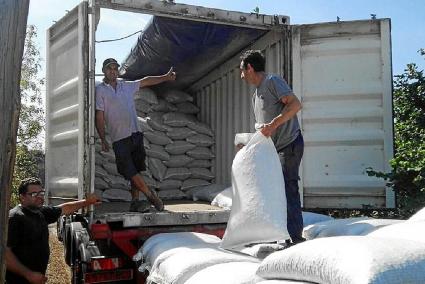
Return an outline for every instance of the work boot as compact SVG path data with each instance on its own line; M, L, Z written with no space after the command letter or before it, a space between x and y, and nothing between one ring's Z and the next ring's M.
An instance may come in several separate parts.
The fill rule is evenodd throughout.
M154 190L149 190L149 193L151 194L146 194L146 196L150 203L153 204L157 211L162 211L164 210L164 206L163 201L159 198Z
M142 212L140 213L148 212L151 206L150 203L144 200L138 201L140 200L132 200L130 204L130 208L129 211L132 212Z

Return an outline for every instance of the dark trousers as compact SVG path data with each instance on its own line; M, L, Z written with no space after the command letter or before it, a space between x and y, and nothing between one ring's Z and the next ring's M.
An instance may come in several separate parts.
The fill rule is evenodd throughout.
M303 240L302 237L303 223L301 206L298 182L299 180L299 168L304 150L304 141L301 132L298 137L290 144L278 152L282 168L285 181L285 187L287 203L287 228L291 238L292 242L298 242Z

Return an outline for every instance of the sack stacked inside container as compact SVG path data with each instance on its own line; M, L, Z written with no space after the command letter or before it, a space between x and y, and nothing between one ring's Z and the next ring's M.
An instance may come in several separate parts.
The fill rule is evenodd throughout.
M214 156L212 149L214 142L213 132L208 125L197 120L196 115L200 110L193 102L193 97L183 91L169 90L158 96L151 89L145 88L135 94L135 105L139 124L144 136L144 145L147 157L146 159L147 171L141 173L149 187L157 190L160 198L165 199L181 199L186 197L185 191L210 184L214 178L214 174L211 169ZM101 152L100 141L96 148L96 177L95 186L96 190L102 190L104 199L111 200L131 200L130 187L127 181L127 188L119 187L114 188L114 194L118 190L125 190L125 194L119 192L121 199L115 196L119 194L106 196L111 198L105 198L105 192L113 190L108 182L109 176L117 177L115 159L112 149L107 153ZM125 180L121 176L120 183ZM114 181L114 186L119 181Z

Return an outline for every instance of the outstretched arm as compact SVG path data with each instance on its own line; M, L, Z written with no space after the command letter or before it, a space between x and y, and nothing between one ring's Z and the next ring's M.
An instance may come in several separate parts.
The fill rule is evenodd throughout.
M100 202L99 198L94 194L89 194L86 199L79 200L77 201L67 202L57 206L62 209L62 214L67 215L71 214L80 209L87 206L94 204L99 204Z
M176 78L176 72L173 71L173 67L171 67L169 71L165 74L157 76L148 76L141 79L140 80L140 88L142 88L155 85L168 81L174 81Z
M33 284L46 283L47 279L47 277L41 273L40 272L36 272L31 270L21 263L9 247L6 247L5 254L5 258L7 270L8 270L23 277Z

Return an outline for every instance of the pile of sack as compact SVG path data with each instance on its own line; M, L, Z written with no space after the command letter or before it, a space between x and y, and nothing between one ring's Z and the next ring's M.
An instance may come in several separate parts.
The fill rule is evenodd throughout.
M141 173L149 187L157 190L160 198L165 199L180 199L186 197L186 191L211 184L215 176L212 170L214 135L210 126L197 120L196 115L200 110L193 102L193 97L183 91L169 90L162 94L158 95L151 89L145 88L135 94L135 104L139 125L144 135L144 145L147 156L146 162L147 170ZM130 184L117 173L115 162L115 157L112 149L108 152L101 152L100 140L96 145L96 155L95 159L96 167L95 189L104 201L131 201ZM106 139L110 142L108 135Z

